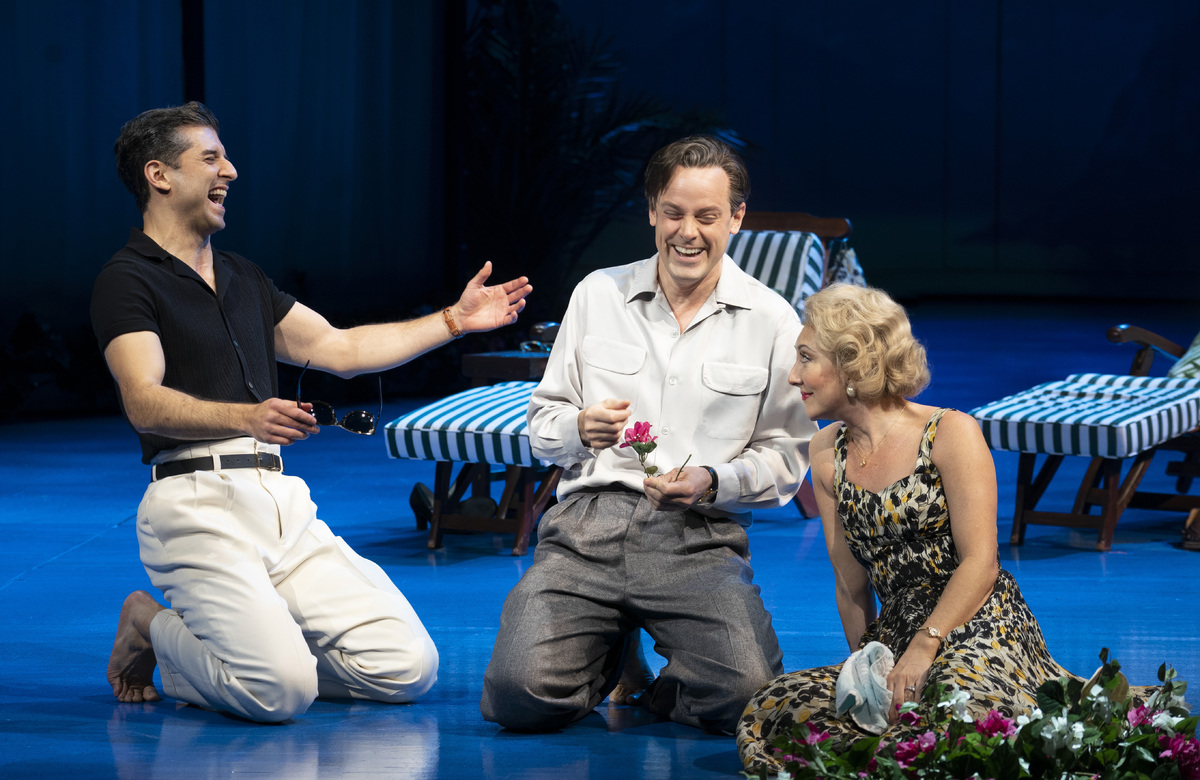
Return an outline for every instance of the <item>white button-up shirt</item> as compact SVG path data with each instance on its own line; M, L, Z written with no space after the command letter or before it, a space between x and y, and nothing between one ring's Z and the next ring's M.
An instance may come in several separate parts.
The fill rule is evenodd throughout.
M714 467L718 476L718 492L712 505L694 507L705 514L730 517L747 526L752 508L784 505L794 496L808 467L808 442L818 428L805 416L799 395L787 382L801 325L794 309L780 296L744 272L726 255L716 288L682 334L658 281L656 256L636 263L592 272L576 287L553 347L543 379L532 396L528 417L532 453L565 468L558 490L560 499L582 488L619 484L641 492L644 471L632 446L594 450L583 445L578 430L578 412L608 398L631 401L628 427L639 420L651 423L658 447L646 460L664 473L683 465Z

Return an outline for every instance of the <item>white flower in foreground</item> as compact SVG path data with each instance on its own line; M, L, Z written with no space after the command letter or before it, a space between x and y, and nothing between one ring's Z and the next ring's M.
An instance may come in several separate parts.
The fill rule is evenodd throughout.
M1019 728L1027 725L1032 722L1042 718L1043 714L1039 707L1034 706L1027 714L1017 715L1016 722Z
M1165 695L1163 689L1154 691L1144 706L1149 710L1155 711L1176 708L1190 712L1191 708L1184 700L1181 692L1172 691L1169 695Z
M1066 747L1074 753L1082 747L1082 739L1085 728L1081 722L1070 723L1064 710L1062 714L1052 717L1049 723L1042 727L1041 733L1047 752L1052 754L1062 747Z
M1175 736L1175 728L1183 719L1178 717L1172 716L1169 712L1164 711L1154 714L1151 724L1154 728L1167 731L1170 736Z
M1113 707L1113 703L1109 698L1104 688L1099 685L1094 685L1086 696L1091 700L1094 713L1098 718L1107 719L1111 717Z
M951 692L948 696L938 703L938 707L948 707L952 709L952 716L956 719L963 722L972 723L973 719L967 709L967 704L970 700L969 694L959 689L955 684Z

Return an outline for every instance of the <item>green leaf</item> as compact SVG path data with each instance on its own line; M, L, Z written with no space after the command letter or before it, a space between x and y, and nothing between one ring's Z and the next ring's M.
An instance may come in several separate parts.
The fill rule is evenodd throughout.
M1048 715L1069 707L1065 687L1059 679L1046 681L1038 688L1036 696L1039 708Z
M1180 780L1181 774L1178 764L1171 762L1167 762L1159 765L1153 769L1147 780ZM1147 777L1146 775L1139 773L1139 777Z
M1065 687L1065 701L1075 702L1078 703L1082 701L1085 690L1085 683L1079 679L1073 678L1069 678Z
M657 446L657 442L635 442L631 444L632 449L641 456L645 456L653 452Z
M1021 769L1016 751L1010 743L1003 742L992 751L985 763L984 770L980 775L990 777L996 780L1016 780L1021 777Z
M865 771L874 757L881 738L873 737L855 742L843 755L848 765L854 772Z

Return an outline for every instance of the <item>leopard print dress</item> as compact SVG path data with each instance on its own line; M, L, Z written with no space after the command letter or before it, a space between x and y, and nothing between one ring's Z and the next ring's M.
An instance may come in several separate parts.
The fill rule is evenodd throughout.
M897 660L933 610L958 563L940 474L930 458L937 425L947 409L933 412L923 432L914 473L876 494L845 480L846 439L844 426L835 437L835 492L848 546L867 572L881 606L878 618L867 627L858 647L877 640L892 650ZM929 672L928 684L954 684L971 694L968 708L976 718L995 708L1011 718L1036 705L1035 691L1044 681L1068 674L1049 654L1040 629L1010 573L1000 569L991 597L971 620L949 632ZM871 735L849 720L836 717L835 690L840 664L784 674L762 688L750 701L737 727L737 742L744 765L750 770L783 768L772 757L771 740L805 721L843 745ZM886 733L884 738L902 738L904 726L898 724Z

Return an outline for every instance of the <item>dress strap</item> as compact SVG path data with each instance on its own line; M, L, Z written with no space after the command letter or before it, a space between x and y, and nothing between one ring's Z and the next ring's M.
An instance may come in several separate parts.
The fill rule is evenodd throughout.
M841 423L835 423L840 426L835 436L835 456L834 495L838 495L844 478L847 452L846 426Z
M938 423L947 411L951 410L948 408L938 408L931 415L925 426L919 448L919 459L925 461L930 461L933 443L936 433Z

